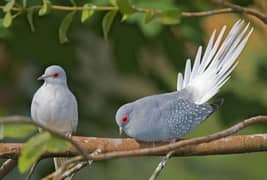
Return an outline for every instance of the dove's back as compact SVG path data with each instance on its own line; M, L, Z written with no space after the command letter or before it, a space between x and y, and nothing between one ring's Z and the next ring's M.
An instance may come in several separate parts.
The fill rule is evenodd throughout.
M137 139L145 141L153 141L173 139L184 135L190 131L194 128L210 115L214 110L212 106L206 103L199 105L195 104L192 100L190 94L185 90L178 92L166 93L158 95L149 96L144 98L139 99L131 104L134 110L130 113L131 121L125 130L128 135ZM145 121L148 128L143 128L143 122Z

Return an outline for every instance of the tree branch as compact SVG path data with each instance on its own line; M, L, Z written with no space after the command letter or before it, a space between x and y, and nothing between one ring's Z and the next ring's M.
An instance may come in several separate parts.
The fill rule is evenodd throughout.
M250 15L255 17L262 21L265 24L267 24L267 16L259 11L258 11L254 9L244 7L234 4L231 3L226 1L224 1L218 0L214 2L219 5L224 5L225 7L229 7L226 9L231 9L232 12L238 13L242 13Z
M258 143L255 144L254 136L245 136L240 139L239 140L240 136L232 137L227 142L218 140L221 144L222 142L224 146L217 149L218 144L214 144L207 147L201 151L194 149L196 151L191 151L188 149L181 154L179 152L181 147L186 148L191 148L184 146L195 145L202 143L207 143L212 141L218 139L231 135L249 126L259 123L267 122L267 116L257 116L244 120L229 128L219 132L209 135L190 139L186 140L182 140L172 144L156 143L157 144L151 143L139 142L132 139L123 139L101 138L72 137L71 141L72 143L77 145L81 149L83 149L82 153L86 154L89 160L99 160L117 158L122 157L126 157L148 155L162 155L167 153L173 150L178 150L175 155L198 155L211 154L232 153L253 152L266 150L266 140L265 135L256 137L261 138L261 142L258 146ZM22 144L5 144L1 143L0 146L0 158L17 158L22 147ZM42 157L70 156L77 155L77 149L74 149L67 152L57 153L45 153ZM13 122L19 122L18 119L11 121L12 117L0 119L0 123ZM97 149L101 149L104 153L96 155L94 157L87 155ZM239 143L247 141L244 145ZM251 149L247 146L247 144L251 145ZM210 148L215 148L212 152ZM235 146L234 150L231 146ZM232 140L236 140L233 143ZM196 148L197 146L191 146ZM205 151L208 149L210 151ZM235 139L238 138L238 141ZM79 150L79 154L81 153Z
M224 8L212 10L203 11L195 12L187 12L185 11L181 12L181 16L184 17L208 16L219 14L234 13L242 13L250 15L255 17L262 21L265 24L267 24L267 16L264 14L254 9L242 7L238 5L227 2L221 1L215 1L216 4L221 5L228 7L229 8ZM52 6L48 6L53 10L64 11L81 11L85 10L104 11L116 11L120 9L116 6L111 6L113 5L107 6L93 6L89 7L77 6L72 6L54 5L50 5ZM133 6L132 5L133 11L143 13L150 12L156 15L160 15L161 11L159 10L142 8ZM33 9L38 10L42 8L42 5L35 5L37 6L25 7L27 8L17 7L12 7L11 10L14 11L21 12L25 12ZM4 10L5 6L4 6L0 6L0 9Z
M80 157L76 161L80 163L83 162L88 162L88 160L100 160L116 158L150 155L164 155L169 153L169 157L167 159L173 154L176 156L210 155L219 154L224 154L245 153L252 152L267 151L267 134L246 135L234 136L229 136L249 126L259 123L267 123L267 116L256 116L242 121L227 129L210 135L189 139L179 141L174 143L166 142L151 143L138 141L131 139L108 138L84 137L74 137L70 140L73 144L77 144L83 151L82 152L86 154L88 158ZM10 158L17 159L23 146L23 144L15 143L0 143L0 158ZM53 153L46 152L41 158L56 157L58 156L63 157L69 157L82 154L77 148L73 148L67 152ZM15 117L0 118L0 123L19 123L26 122L37 125L35 123L27 121L23 121L16 119L20 116ZM156 170L154 175L158 175L160 171L165 165L167 161L163 160L164 165L160 164ZM88 154L97 149L101 150L102 154L97 154L93 156ZM49 132L57 134L58 133L48 129ZM40 125L40 128L47 129L47 128Z
M72 137L68 136L65 135L56 131L41 124L33 121L29 118L24 116L10 116L6 117L1 117L0 120L0 124L31 124L37 127L49 132L54 135L59 137L71 143L76 149L85 159L90 160L89 156L88 155L82 148L79 144L72 140Z
M4 179L2 178L4 177L12 170L16 167L17 163L17 161L12 159L9 159L5 161L0 168L0 179Z
M267 134L257 134L253 135L245 135L231 136L210 142L201 144L184 147L176 150L175 156L184 156L207 155L232 154L239 153L245 153L254 152L267 151ZM82 146L84 150L90 153L98 148L102 150L105 154L110 152L119 154L115 156L113 154L113 158L125 157L125 155L119 153L124 152L130 152L130 156L154 155L155 156L168 154L169 150L162 149L162 151L152 152L148 154L142 150L150 148L151 149L167 146L174 144L166 143L150 143L140 142L133 139L102 138L86 137L79 137L77 136L72 138ZM0 158L7 159L11 158L13 159L17 159L21 150L23 147L23 143L0 143ZM57 153L45 153L41 158L62 157L70 157L80 155L75 149L73 149L67 152ZM111 159L111 156L103 156L103 153L90 158L93 160L98 160ZM189 140L181 140L176 143L181 143ZM140 149L142 153L135 153L140 151Z

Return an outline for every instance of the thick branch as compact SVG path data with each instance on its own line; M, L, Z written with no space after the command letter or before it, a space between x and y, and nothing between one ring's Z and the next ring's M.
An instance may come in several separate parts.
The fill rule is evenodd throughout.
M258 134L254 135L247 135L231 136L217 140L206 143L195 145L188 146L181 148L176 151L175 156L183 156L206 155L233 154L238 153L258 152L263 151L267 151L267 134ZM158 148L165 147L161 145L173 145L168 143L151 143L139 142L133 139L102 138L86 137L77 137L73 137L74 141L81 145L81 147L89 153L95 151L98 147L104 153L113 152L111 153L130 152L132 153L128 156L156 155L154 156L167 154L169 150L164 149L160 151L148 153L146 151L139 153L134 153L151 147ZM0 158L11 158L16 159L24 144L16 143L0 143ZM58 153L44 153L43 158L58 156L70 157L80 154L74 149L68 152ZM90 158L96 160L110 159L110 157L104 156L100 154ZM112 156L115 157L126 157L123 153L122 155ZM180 143L185 142L189 140L181 140Z

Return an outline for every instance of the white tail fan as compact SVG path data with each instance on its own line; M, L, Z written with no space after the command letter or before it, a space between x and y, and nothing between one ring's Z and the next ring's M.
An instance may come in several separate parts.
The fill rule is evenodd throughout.
M186 65L184 75L184 79L182 73L178 73L177 86L177 92L185 88L186 88L192 92L192 96L193 100L196 104L202 104L206 102L215 95L216 95L219 90L226 82L230 78L230 74L238 63L236 60L245 46L253 30L253 27L248 33L249 23L244 28L244 20L240 20L235 23L223 42L221 42L224 33L226 29L224 25L214 44L214 41L216 30L214 30L211 36L204 54L202 57L202 49L201 45L198 49L192 69L191 66L191 60L187 58Z

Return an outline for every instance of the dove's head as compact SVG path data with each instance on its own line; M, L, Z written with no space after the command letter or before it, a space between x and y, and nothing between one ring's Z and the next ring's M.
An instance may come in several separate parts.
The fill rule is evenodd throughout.
M37 79L39 80L43 80L47 83L54 84L63 84L65 85L67 83L66 74L63 68L57 65L52 65L48 67L47 67L44 74Z
M130 126L131 118L131 113L133 108L133 104L131 103L127 103L129 104L126 104L122 106L117 110L116 115L116 123L118 124L120 132L121 135L122 131L126 132L128 127Z

